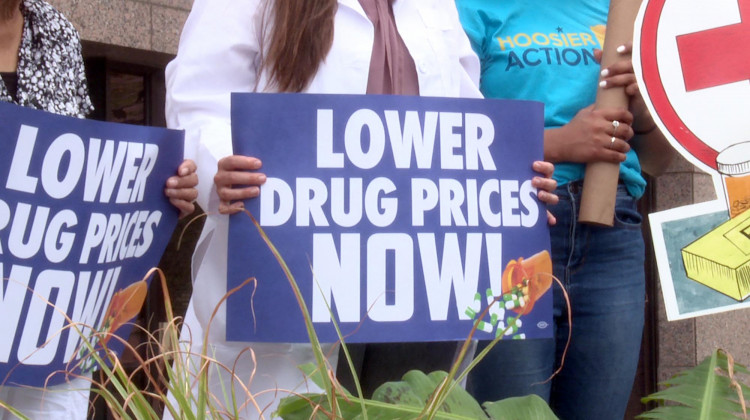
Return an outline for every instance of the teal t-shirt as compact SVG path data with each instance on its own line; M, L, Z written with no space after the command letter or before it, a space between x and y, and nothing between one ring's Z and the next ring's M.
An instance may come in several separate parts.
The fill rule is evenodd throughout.
M606 24L609 0L538 1L526 0L456 0L461 21L474 49L482 62L480 88L485 97L541 101L545 104L545 128L555 128L567 124L579 110L595 102L600 67L594 58L593 50L602 47ZM620 168L620 177L633 197L641 197L647 184L641 174L640 165L635 152L631 150ZM560 185L584 178L585 164L573 163L556 163L554 177Z

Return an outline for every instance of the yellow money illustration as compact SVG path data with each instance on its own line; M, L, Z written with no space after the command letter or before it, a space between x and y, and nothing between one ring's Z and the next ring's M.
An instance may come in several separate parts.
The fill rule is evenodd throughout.
M686 273L689 278L737 300L742 301L750 295L750 209L722 224L682 249L682 255Z

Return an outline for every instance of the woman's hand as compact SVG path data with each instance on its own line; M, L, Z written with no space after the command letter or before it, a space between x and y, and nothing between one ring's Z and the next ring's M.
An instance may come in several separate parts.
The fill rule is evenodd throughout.
M619 87L624 88L626 94L630 96L630 109L634 117L634 121L632 125L636 137L632 142L632 146L636 151L643 171L653 176L659 176L669 165L676 153L663 133L659 130L647 107L637 84L630 55L632 50L632 43L628 43L617 48L617 52L622 55L622 59L602 70L600 86L605 89ZM601 52L595 52L595 56L601 57Z
M182 218L192 213L196 209L193 203L199 194L196 188L198 184L198 177L196 173L197 166L193 161L188 159L182 162L177 171L177 175L169 178L166 183L165 194L169 199L170 203L176 207L180 212L179 217Z
M554 166L552 163L544 161L535 161L532 166L532 169L542 175L542 177L534 177L532 180L532 186L538 189L538 198L547 205L554 205L558 203L559 198L554 192L557 186L557 182L552 177L554 170ZM548 224L552 225L556 224L556 219L552 213L547 211Z
M632 114L627 110L614 108L596 109L591 105L579 111L574 118L562 127L545 130L544 141L544 148L545 160L552 162L576 162L583 163L599 161L619 163L625 160L626 154L630 149L628 142L633 135L633 131L630 125L633 120Z
M632 41L618 47L617 51L623 58L601 71L601 76L600 87L606 89L622 87L627 95L631 98L630 103L630 110L633 114L634 118L633 127L635 133L645 133L655 128L655 124L647 108L639 89L630 56L632 52ZM600 61L602 53L601 50L594 50L595 58Z
M236 155L232 155L221 159L218 163L218 170L214 177L214 181L218 195L220 199L219 212L223 214L231 214L240 211L244 208L243 200L256 197L260 194L260 187L266 180L265 174L257 172L248 172L258 170L262 167L262 163L259 159L252 157Z

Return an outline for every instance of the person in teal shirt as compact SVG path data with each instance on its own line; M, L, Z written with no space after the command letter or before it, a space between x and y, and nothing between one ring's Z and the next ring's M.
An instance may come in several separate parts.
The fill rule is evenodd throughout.
M644 193L646 182L641 173L641 163L656 169L664 168L673 153L656 127L640 97L629 59L622 60L601 73L599 61L606 26L609 0L582 0L559 2L456 0L462 24L481 62L480 89L485 97L541 101L545 106L545 159L554 163L560 203L549 208L558 222L550 228L554 275L562 281L570 297L572 323L568 323L568 308L560 289L554 289L554 337L550 340L507 341L499 343L469 375L467 389L481 402L534 393L546 399L560 419L623 419L637 367L644 319L645 277L643 266L645 252L636 200ZM599 161L621 163L613 228L579 224L577 218L586 163ZM625 86L632 99L630 109L593 109L598 86L605 88ZM572 338L563 367L551 381L546 381L559 367L570 331ZM630 53L630 45L617 49L624 54Z

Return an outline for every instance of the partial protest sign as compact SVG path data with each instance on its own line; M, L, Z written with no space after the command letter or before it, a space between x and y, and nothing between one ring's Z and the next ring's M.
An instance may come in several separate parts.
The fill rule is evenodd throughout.
M501 333L512 339L551 337L551 266L546 212L531 184L533 162L543 156L543 106L538 102L367 95L232 94L233 153L258 157L268 178L258 197L244 204L279 251L296 280L320 338L325 342L337 341L334 318L348 342L375 342L464 340L477 320L481 320L476 338L490 339ZM228 291L252 277L258 282L241 288L227 299L227 336L228 340L272 342L308 342L308 336L299 305L282 270L246 213L230 216L228 255Z
M0 384L43 386L66 382L65 372L76 374L91 367L82 339L94 337L97 332L111 332L126 338L131 328L126 324L139 310L148 287L144 278L149 269L156 266L176 225L178 213L163 194L167 178L175 173L182 159L183 133L170 130L84 120L61 116L0 102L0 139L4 152L0 156L0 275ZM108 339L108 348L118 353L123 348L117 339ZM95 347L107 339L103 337L92 341Z
M711 175L718 199L712 202L696 204L651 214L650 219L655 251L668 320L675 320L736 309L750 307L750 176L750 120L746 115L750 102L747 53L740 46L750 40L750 1L720 0L709 2L697 0L649 0L643 2L635 28L633 62L641 92L658 127L676 150L691 163Z

